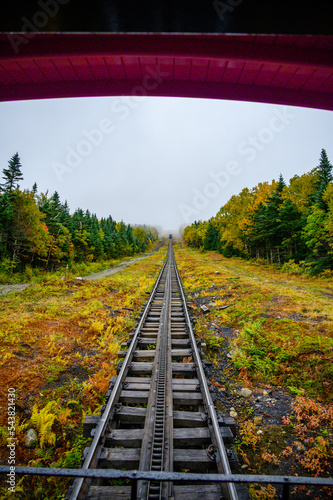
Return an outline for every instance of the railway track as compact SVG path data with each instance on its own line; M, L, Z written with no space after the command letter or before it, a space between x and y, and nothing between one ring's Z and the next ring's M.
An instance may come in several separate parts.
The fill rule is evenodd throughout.
M186 471L204 474L211 473L230 474L237 464L237 457L229 447L232 442L236 424L231 417L217 415L209 390L201 357L201 344L194 334L170 239L167 257L137 325L132 337L119 354L124 360L118 365L117 376L111 380L105 403L99 416L93 415L87 416L84 425L84 436L93 436L90 445L85 451L82 469L103 468L164 472ZM120 486L103 480L76 479L67 494L66 499L111 500L136 498L141 500L168 499L181 500L185 499L238 500L248 499L246 487L231 483L211 483L179 484L168 481L139 480L134 488L125 484Z

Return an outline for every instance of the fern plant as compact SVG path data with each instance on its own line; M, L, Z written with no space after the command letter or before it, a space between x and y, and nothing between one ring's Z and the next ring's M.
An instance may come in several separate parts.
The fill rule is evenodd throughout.
M35 406L34 404L31 419L31 421L37 429L39 437L39 443L41 448L43 448L45 444L54 445L56 441L56 436L54 432L52 432L52 426L56 418L56 414L51 412L55 409L56 405L55 401L50 401L44 408L39 411L36 403Z

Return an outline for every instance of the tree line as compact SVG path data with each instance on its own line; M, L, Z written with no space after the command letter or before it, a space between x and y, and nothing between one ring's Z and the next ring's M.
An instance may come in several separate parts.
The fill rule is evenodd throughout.
M80 208L71 214L67 201L62 202L56 191L50 197L48 192L38 194L36 182L31 190L21 190L19 184L23 178L21 161L18 152L9 159L8 167L3 169L3 182L0 186L0 264L3 271L23 271L27 265L34 267L41 267L47 270L54 270L62 265L74 262L90 262L117 258L145 251L152 243L158 239L157 229L144 225L134 227L121 221L117 222L110 216L98 219L96 215Z
M326 151L322 149L318 166L300 176L296 175L286 184L281 174L278 181L260 183L252 189L245 188L237 195L232 196L226 204L222 206L216 215L207 221L196 221L184 230L184 241L190 246L207 250L215 250L227 257L236 256L247 258L264 259L269 263L286 264L297 264L311 273L317 273L333 268L333 184L332 165L329 160Z

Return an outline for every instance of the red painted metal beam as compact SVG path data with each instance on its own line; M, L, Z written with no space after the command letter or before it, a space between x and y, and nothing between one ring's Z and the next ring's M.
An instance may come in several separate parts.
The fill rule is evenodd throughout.
M274 89L269 87L259 88L247 85L207 83L203 82L169 81L162 82L155 90L145 91L141 80L118 80L110 82L105 81L91 82L65 82L47 83L36 85L32 83L21 85L11 85L1 91L1 101L9 101L31 99L70 98L83 96L87 97L110 96L139 96L146 95L150 96L173 97L205 98L244 101L306 107L328 110L333 110L333 99L331 93L320 93L308 91L300 91L296 89Z
M327 36L269 35L218 35L160 34L66 34L62 33L14 34L0 34L0 100L10 100L89 96L141 95L191 97L241 100L313 107L333 110L333 37Z
M188 57L217 59L242 60L265 62L310 65L332 67L333 57L333 37L327 36L305 35L246 35L210 34L206 35L190 34L139 34L102 34L98 33L76 34L48 33L28 34L29 38L25 38L25 34L9 34L0 34L0 57L12 59L43 57L52 57L65 54L69 56L118 55L164 57ZM16 39L18 35L24 42Z

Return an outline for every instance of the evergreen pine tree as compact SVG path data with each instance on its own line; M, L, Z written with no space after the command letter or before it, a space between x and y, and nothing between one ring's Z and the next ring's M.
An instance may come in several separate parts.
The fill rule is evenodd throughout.
M8 168L3 170L3 177L2 177L5 181L0 187L1 191L10 193L14 190L19 188L18 182L23 179L23 175L20 169L22 166L20 162L19 154L15 153L11 158L8 163Z
M203 245L205 250L218 250L220 241L218 229L215 226L211 219L208 222L206 230L204 236Z
M62 204L61 205L61 209L59 217L59 222L61 222L72 234L72 218L71 218L69 206L67 200L64 200L66 201Z
M267 197L264 203L259 203L258 208L252 213L252 218L254 225L252 232L251 238L256 247L264 251L266 255L267 261L273 262L275 260L280 260L279 248L282 242L282 235L280 231L280 224L279 209L283 202L281 194L285 186L285 183L282 174L280 174L278 183L272 194Z
M129 253L133 253L135 249L135 242L133 234L133 229L131 225L129 223L126 228L126 232L127 246L128 250L126 251Z
M276 188L276 192L279 193L281 193L283 189L286 185L282 175L280 172L278 184Z
M54 215L54 219L58 217L60 215L62 206L61 207L61 203L59 195L57 191L55 191L50 200L52 208L52 211Z
M75 252L76 260L81 261L85 260L89 252L89 236L88 227L85 219L83 210L80 208L78 208L71 217L71 223L70 228L73 243L75 248Z
M100 225L102 230L104 234L103 244L104 252L107 258L113 258L117 256L116 245L116 235L118 234L116 230L116 224L110 215L107 219L101 218Z
M279 231L281 239L281 246L282 248L281 257L283 261L288 260L293 258L297 260L304 259L306 255L306 247L302 237L302 232L303 224L302 215L295 204L290 199L286 199L279 208L278 215L280 220L279 225Z
M0 195L0 257L6 256L7 251L9 248L10 231L13 224L13 218L14 214L13 207L13 202L12 198L8 192L6 192L2 195Z
M99 225L98 219L96 214L92 214L90 219L89 236L89 240L94 257L96 259L103 257L103 252L104 250L102 240L103 242L104 234L102 230Z
M316 185L316 191L314 195L314 202L317 203L320 208L327 211L327 203L323 199L323 195L329 183L333 181L332 166L328 159L327 154L325 149L322 149L320 158L320 162L317 168L318 178Z

